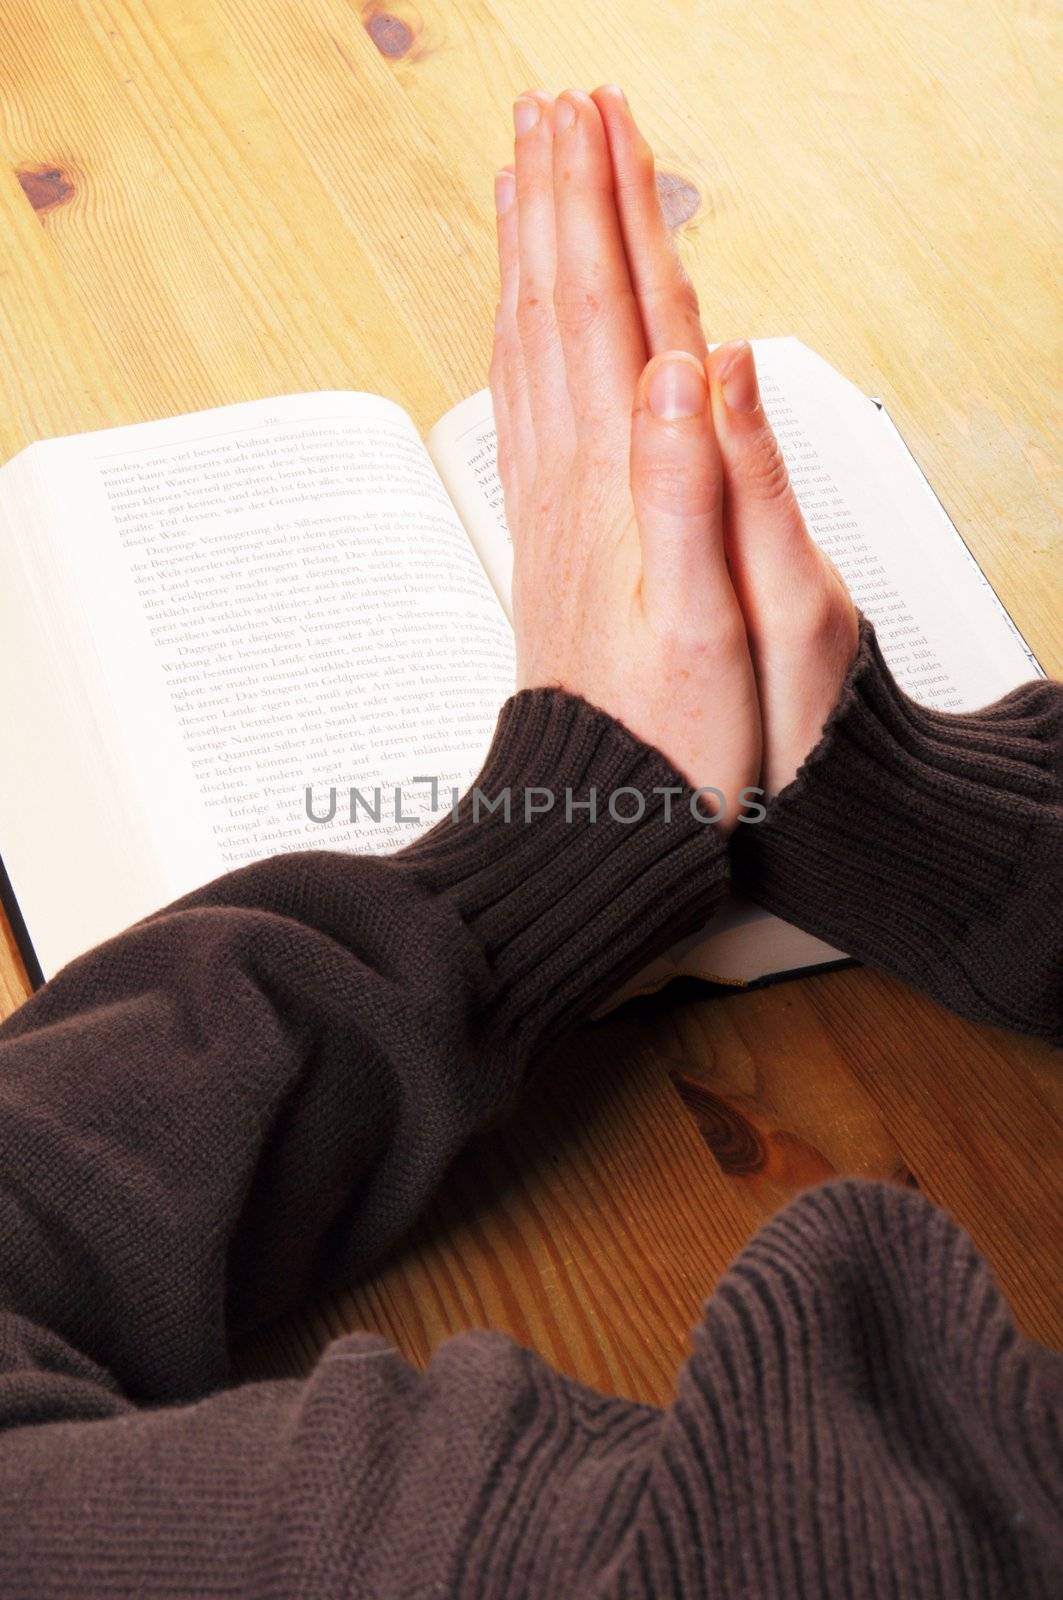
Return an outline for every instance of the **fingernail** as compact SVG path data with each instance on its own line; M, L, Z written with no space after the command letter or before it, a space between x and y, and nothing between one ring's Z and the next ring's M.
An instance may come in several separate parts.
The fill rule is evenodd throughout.
M571 101L561 97L555 104L554 121L555 131L563 133L572 127L576 119L576 110Z
M759 403L759 392L754 361L749 341L736 341L722 348L728 353L721 359L720 372L721 392L728 408L737 412L753 412Z
M494 186L495 206L498 214L502 215L507 212L512 203L515 196L515 179L513 173L504 169L495 174Z
M520 136L530 131L538 123L540 115L540 108L537 102L530 98L520 97L514 102L513 113L515 132Z
M658 418L668 420L696 416L704 410L707 396L706 380L702 364L691 358L663 359L650 376L647 398L651 413Z
M616 84L608 84L604 86L607 93L626 103L626 97L621 87Z

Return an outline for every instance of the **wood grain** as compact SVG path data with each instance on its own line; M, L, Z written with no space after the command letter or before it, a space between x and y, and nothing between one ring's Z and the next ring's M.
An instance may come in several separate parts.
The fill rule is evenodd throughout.
M913 1184L961 1221L990 1260L1018 1318L1027 1331L1051 1344L1063 1343L1063 1159L1063 1108L1060 1095L1059 1052L998 1030L961 1021L886 975L853 969L764 990L675 1007L660 1001L641 1023L659 1061L666 1065L721 1167L755 1210L758 1223L810 1184L849 1174Z
M0 78L0 455L36 438L304 388L365 387L400 399L423 427L485 379L496 290L490 180L510 150L510 100L524 87L623 82L659 155L663 189L712 337L795 332L886 404L1046 669L1063 672L1059 574L1059 313L1052 266L1059 236L1059 57L1047 5L971 0L744 4L744 0L471 0L462 6L329 0L5 0ZM306 1361L331 1329L359 1321L390 1331L416 1360L453 1329L489 1319L589 1381L652 1399L666 1395L701 1296L756 1223L803 1184L837 1171L915 1180L973 1231L1030 1331L1063 1343L1059 1210L1061 1093L1057 1059L1032 1044L960 1023L883 977L853 971L761 993L647 1008L597 1031L589 1054L574 1048L518 1125L465 1158L415 1241L357 1291L280 1332L249 1361ZM0 944L0 1008L12 1010L27 989L7 934Z
M439 1196L402 1250L355 1289L277 1327L243 1352L242 1371L254 1375L304 1369L333 1334L344 1328L373 1327L387 1334L419 1365L444 1337L471 1327L500 1327L562 1369L602 1389L661 1403L672 1397L676 1373L701 1304L755 1224L754 1212L707 1155L636 1024L620 1019L584 1031L568 1042L532 1090L516 1122L477 1141L458 1161Z

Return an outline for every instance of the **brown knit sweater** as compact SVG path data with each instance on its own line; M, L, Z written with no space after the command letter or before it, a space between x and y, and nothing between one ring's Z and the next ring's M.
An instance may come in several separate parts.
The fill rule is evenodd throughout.
M668 1410L607 1398L558 1375L534 1354L489 1331L451 1339L421 1375L368 1333L337 1339L308 1378L227 1387L232 1338L358 1270L401 1237L463 1140L510 1107L544 1042L585 1013L637 966L707 918L724 887L728 858L714 829L653 791L681 785L668 763L599 711L556 691L520 693L504 707L480 787L637 788L648 802L639 822L465 814L389 860L311 853L272 859L217 881L72 964L0 1028L0 1596L523 1598L879 1598L1059 1595L1061 1359L1020 1336L971 1242L915 1192L843 1181L803 1195L757 1235L710 1298ZM1060 1040L1063 689L1035 682L977 716L947 717L914 707L892 684L865 623L858 658L822 742L762 825L738 828L732 852L741 881L790 918L917 982L957 1009Z

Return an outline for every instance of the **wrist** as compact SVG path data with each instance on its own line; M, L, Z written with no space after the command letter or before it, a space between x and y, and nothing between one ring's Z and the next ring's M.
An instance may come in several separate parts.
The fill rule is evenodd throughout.
M505 1000L501 1009L508 1029L544 1038L586 1013L649 960L705 922L725 892L727 850L719 829L699 808L697 793L663 755L586 701L557 689L534 689L518 692L504 707L480 776L449 816L400 855L406 867L436 892L449 897L480 941Z
M859 958L877 963L931 992L965 1015L1051 1036L1060 1026L1059 980L1045 977L1059 953L1058 864L1063 848L1063 690L1043 680L1022 686L994 705L971 714L945 714L918 704L901 691L884 662L871 623L862 617L857 654L821 737L792 782L771 801L761 826L738 828L730 849L735 885L769 910Z

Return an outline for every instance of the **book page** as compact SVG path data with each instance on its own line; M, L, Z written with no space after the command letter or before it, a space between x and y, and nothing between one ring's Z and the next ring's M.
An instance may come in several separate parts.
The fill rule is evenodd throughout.
M503 493L496 462L496 434L490 389L484 389L458 403L433 426L426 439L427 448L459 513L472 544L508 617L512 618L512 543L505 516Z
M113 758L104 794L88 784L79 827L99 864L98 883L79 882L99 908L89 919L98 938L217 873L267 854L298 848L394 849L434 820L477 772L513 679L512 631L411 421L399 407L375 396L329 393L253 402L176 419L41 443L24 453L48 511L16 515L25 593L46 625L30 660L50 651L57 729L49 736L54 768L32 729L9 730L23 759L54 784L66 769L69 724L88 723ZM0 815L0 848L46 972L86 943L84 922L75 941L56 927L55 895L36 887L66 882L79 847L52 829L20 830ZM148 836L152 868L122 866L126 818ZM47 570L34 557L46 544Z
M753 340L764 406L777 435L810 533L838 566L857 603L874 622L886 658L902 687L920 702L945 710L974 710L1042 671L930 488L887 415L846 378L794 337ZM485 389L449 411L429 433L429 447L496 590L509 612L512 555L495 461L495 437L490 391Z
M146 817L131 800L133 785L129 762L115 737L80 609L70 595L67 573L53 547L49 487L36 452L27 448L0 470L0 536L3 553L3 580L0 584L0 751L0 853L22 916L32 917L34 952L47 977L70 955L96 942L100 935L99 900L103 894L116 909L115 920L128 923L143 914L143 900L129 885L151 880L158 868ZM100 797L88 805L95 815L106 805L115 823L103 841L85 819L87 796Z
M873 620L885 657L901 686L918 702L948 711L975 710L1042 671L930 488L888 416L818 355L794 338L755 340L754 347L764 406L779 439L796 494L812 536L838 566L858 605Z

